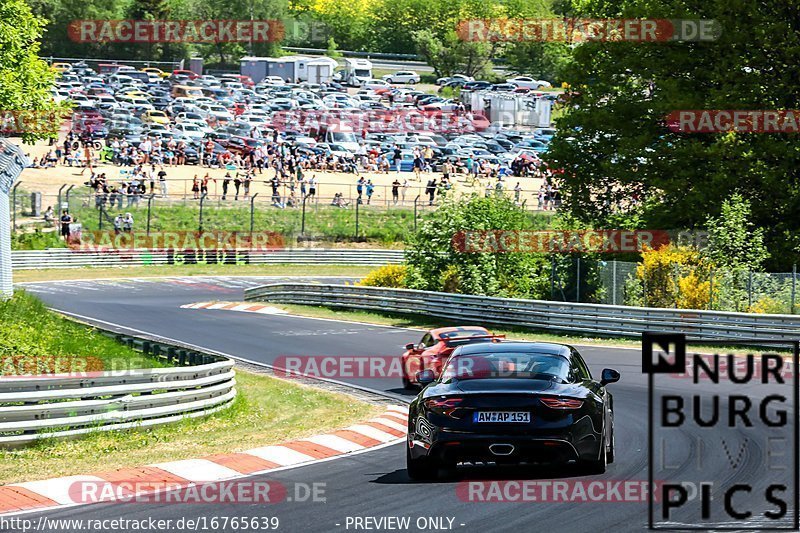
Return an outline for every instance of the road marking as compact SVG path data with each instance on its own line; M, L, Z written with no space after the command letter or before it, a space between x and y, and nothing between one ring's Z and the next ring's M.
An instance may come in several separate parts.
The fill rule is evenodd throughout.
M222 480L240 476L239 472L216 463L205 459L189 459L183 460L147 465L147 466L158 468L193 482L206 482Z
M86 475L77 475L45 480L19 483L12 486L23 488L62 505L76 503L76 499L71 492L75 483L84 482L90 482L95 483L105 481L98 476Z
M385 414L346 429L276 445L272 445L239 452L218 454L198 459L190 459L159 463L137 468L130 467L94 475L72 476L0 486L0 517L89 504L95 501L81 501L75 483L86 482L95 485L134 483L137 491L116 490L100 500L106 502L119 498L128 498L138 495L177 490L198 483L237 479L319 463L368 452L399 444L404 438L398 438L367 424L381 425L387 420ZM401 406L388 406L394 413Z
M218 301L213 302L199 302L181 305L180 308L193 309L222 310L255 313L272 315L279 314L287 314L284 310L274 307L267 306L260 304L238 302Z

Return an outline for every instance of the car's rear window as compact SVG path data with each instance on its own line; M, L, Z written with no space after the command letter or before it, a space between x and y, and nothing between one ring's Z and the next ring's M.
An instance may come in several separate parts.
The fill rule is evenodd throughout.
M465 380L478 379L494 379L498 378L556 380L562 382L566 382L569 375L569 361L563 356L553 354L533 353L502 352L498 353L482 353L456 356L450 359L442 374L442 381L447 382L453 379Z
M488 331L483 329L475 329L471 328L469 329L463 328L465 329L458 329L446 332L444 332L439 335L441 339L445 340L457 337L462 337L480 335L488 335Z

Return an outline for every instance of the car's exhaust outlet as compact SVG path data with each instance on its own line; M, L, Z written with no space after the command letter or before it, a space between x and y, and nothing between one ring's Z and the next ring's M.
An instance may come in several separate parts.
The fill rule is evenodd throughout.
M488 447L491 453L497 456L507 456L513 453L515 449L513 445L509 444L493 444Z

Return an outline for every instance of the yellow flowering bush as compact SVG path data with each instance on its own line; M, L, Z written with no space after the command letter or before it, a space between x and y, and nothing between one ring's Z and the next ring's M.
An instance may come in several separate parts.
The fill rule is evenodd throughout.
M406 279L408 267L404 265L384 265L368 273L357 285L394 288L406 288Z

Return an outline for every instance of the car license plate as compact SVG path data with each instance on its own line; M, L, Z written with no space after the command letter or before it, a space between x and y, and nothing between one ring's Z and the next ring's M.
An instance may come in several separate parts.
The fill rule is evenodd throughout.
M481 411L473 413L473 423L530 423L530 412L491 411Z

